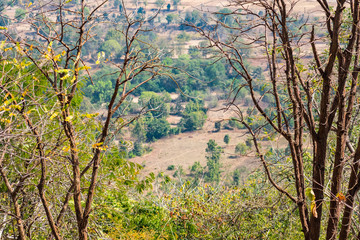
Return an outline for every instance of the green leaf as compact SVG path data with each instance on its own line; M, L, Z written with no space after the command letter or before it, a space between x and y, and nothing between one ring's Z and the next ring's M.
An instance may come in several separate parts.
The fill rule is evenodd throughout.
M306 188L305 193L308 198L312 201L316 200L315 199L315 195L313 190L311 189L313 188Z

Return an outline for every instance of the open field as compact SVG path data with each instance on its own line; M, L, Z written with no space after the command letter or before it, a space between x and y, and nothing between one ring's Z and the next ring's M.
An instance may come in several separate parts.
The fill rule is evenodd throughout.
M222 130L219 132L214 132L214 122L223 119L227 119L233 115L231 111L209 111L208 113L208 118L202 130L191 132L181 133L181 134L161 139L151 144L153 151L141 157L132 158L131 161L144 165L143 174L163 172L170 175L174 172L166 170L169 165L182 166L185 172L188 173L190 168L196 161L200 162L202 166L206 166L206 151L207 143L210 139L214 139L224 150L221 161L223 167L224 175L229 174L237 168L246 168L249 172L260 165L260 162L253 151L249 151L247 156L235 156L235 146L239 143L243 143L248 138L246 130L241 130L237 129L231 130ZM279 147L283 148L285 145L281 138L280 141L266 142L262 142L262 145L267 148L272 147L276 148ZM230 142L227 146L223 140L226 134L229 134L230 138Z

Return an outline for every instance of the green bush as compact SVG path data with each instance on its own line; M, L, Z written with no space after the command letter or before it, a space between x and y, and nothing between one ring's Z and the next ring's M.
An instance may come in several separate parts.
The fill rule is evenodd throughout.
M221 130L221 122L215 122L214 128L215 126L215 131L218 132Z
M167 171L168 169L170 171L175 169L175 165L170 165L167 167Z
M206 158L207 160L207 165L206 180L210 182L219 182L220 180L220 175L221 171L220 168L221 167L220 160L221 153L223 153L223 149L213 140L211 138L207 144L206 152L207 152Z
M227 133L224 137L224 143L229 144L230 140L230 137Z
M169 134L172 135L177 135L181 133L181 128L179 127L173 127L175 128L170 128Z
M25 18L26 14L26 10L25 10L21 8L17 8L15 12L15 19L20 22L21 21Z
M202 128L206 120L207 116L202 111L198 111L196 112L192 112L188 114L184 115L179 124L185 131L192 131L197 130Z
M248 147L245 143L241 143L237 144L235 149L235 153L241 155L241 156L246 155L249 148Z
M164 118L151 118L147 121L146 136L147 141L153 141L157 139L159 139L168 135L170 130L170 125L166 119Z

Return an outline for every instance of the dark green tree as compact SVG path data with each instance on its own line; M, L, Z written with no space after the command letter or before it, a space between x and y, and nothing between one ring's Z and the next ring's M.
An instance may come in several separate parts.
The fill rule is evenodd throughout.
M229 144L230 140L230 137L227 133L224 137L224 143Z
M221 130L221 122L215 122L214 128L215 126L215 131L218 132Z
M174 19L174 14L168 14L166 17L166 19L169 25Z
M156 118L160 118L167 117L169 114L170 110L169 103L168 105L169 100L165 95L161 95L154 92L149 91L143 92L142 93L139 99L140 104L145 107L146 106L151 112L148 114Z
M113 58L120 53L123 47L122 46L117 40L111 39L106 41L101 45L100 50L105 52L106 58Z
M132 136L136 138L138 140L135 142L142 142L146 140L146 134L145 125L142 119L138 119L135 124L134 128L132 130Z
M146 135L147 141L153 141L157 139L159 139L168 135L170 130L170 125L168 121L164 118L150 118L147 123L147 130Z
M212 182L219 182L220 180L220 172L221 174L220 167L221 167L220 160L221 154L224 150L214 141L216 140L211 139L207 144L206 152L207 152L206 158L207 160L207 168L206 177L207 181Z
M236 186L239 186L240 180L240 174L241 176L239 169L236 169L233 173L232 179L233 178L232 184Z
M197 161L191 166L190 171L190 172L193 178L193 183L194 185L198 185L198 184L200 180L204 175L204 167L202 166L201 165L199 161Z
M143 154L143 147L141 143L142 142L135 142L134 145L132 152L133 155L138 156L142 156Z
M202 128L205 122L207 117L205 113L201 111L195 111L197 112L193 112L184 115L179 124L180 126L184 128L185 131L192 131L197 130Z
M121 39L123 39L123 34L119 31L115 29L111 29L106 33L105 40L105 41L112 40L117 40L115 41L120 42Z
M252 148L254 144L253 143L253 139L249 138L245 141L245 143L248 148Z

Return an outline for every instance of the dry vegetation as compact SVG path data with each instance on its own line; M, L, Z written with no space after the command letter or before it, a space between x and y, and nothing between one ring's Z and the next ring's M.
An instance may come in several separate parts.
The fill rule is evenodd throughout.
M247 156L239 156L235 154L235 146L239 143L244 143L248 136L246 130L239 129L229 130L223 129L219 132L214 132L214 123L219 120L228 119L235 116L231 111L215 110L225 106L224 101L220 101L218 108L209 110L207 114L208 118L202 130L191 132L187 132L161 139L151 144L153 151L143 156L131 160L144 166L143 173L145 175L151 172L157 173L162 172L172 175L173 171L168 171L167 167L171 165L180 166L188 173L190 168L196 161L200 162L202 166L206 166L206 151L207 143L210 139L214 139L224 150L221 160L223 173L226 176L236 169L241 168L251 171L260 165L260 160L256 158L253 150L248 152ZM284 141L281 139L278 141L265 141L261 143L265 148L283 148L286 146ZM230 142L227 146L223 140L226 134L230 135ZM170 116L171 119L174 123L174 116Z

